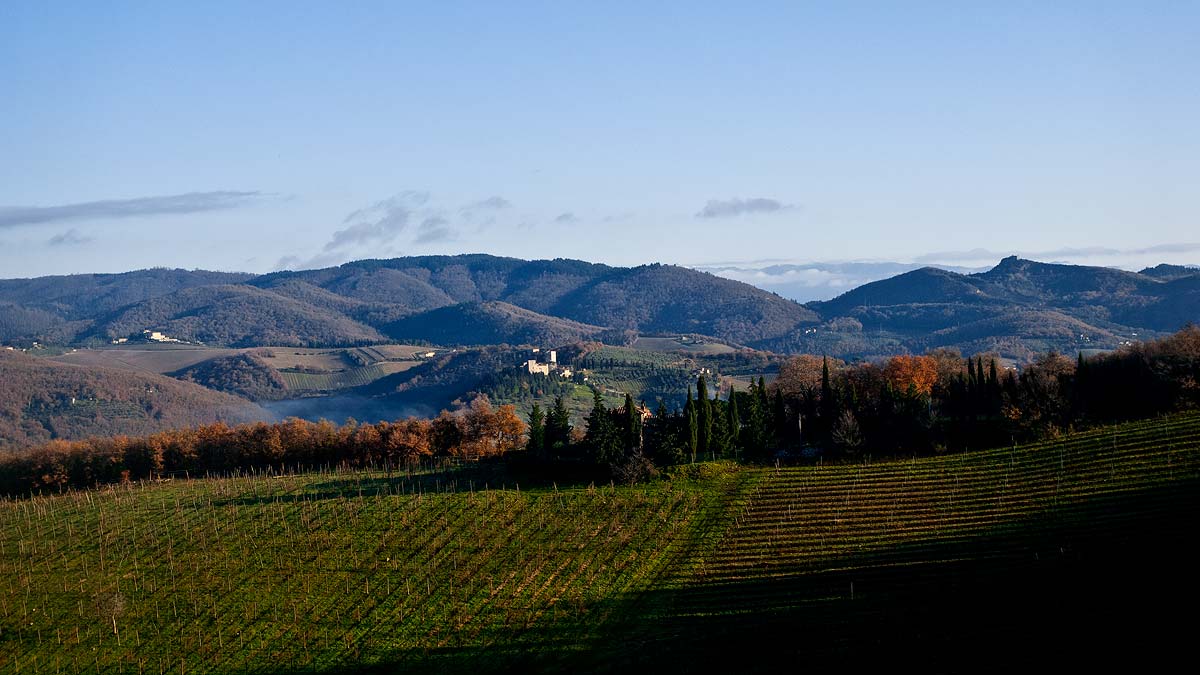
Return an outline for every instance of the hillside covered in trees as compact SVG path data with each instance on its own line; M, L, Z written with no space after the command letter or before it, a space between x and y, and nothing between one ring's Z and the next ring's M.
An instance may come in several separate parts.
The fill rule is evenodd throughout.
M193 382L207 388L240 396L254 401L279 399L286 396L287 386L285 379L278 370L265 362L262 357L252 352L244 353L210 359L171 374L175 378L189 382Z
M0 452L59 439L80 439L91 436L137 434L220 421L235 423L270 417L267 412L246 400L214 391L198 385L161 376L113 369L65 365L7 350L0 350Z
M590 336L621 345L641 334L693 334L713 337L728 343L783 353L823 353L842 358L925 352L929 348L950 347L966 352L994 351L1024 361L1045 350L1111 349L1139 338L1166 334L1200 318L1200 269L1164 265L1136 272L1006 258L990 271L968 275L927 267L856 288L833 300L802 305L749 285L678 266L656 264L625 268L562 259L532 261L481 255L362 260L327 269L275 273L259 276L167 270L0 281L0 341L10 343L87 344L135 336L148 329L180 339L222 346L342 346L378 343L400 338L448 345L558 341Z
M600 334L604 329L574 321L545 315L503 302L492 301L461 303L412 315L384 325L380 329L393 339L404 342L421 342L435 344L463 344L474 345L507 344L554 345L580 341Z
M863 353L862 336L876 335L883 347L889 339L896 347L874 353L895 353L898 346L915 353L938 347L952 347L968 353L992 350L1023 361L1051 348L1067 352L1092 349L1109 349L1146 337L1175 331L1200 319L1200 270L1176 266L1149 268L1138 273L1101 267L1041 263L1009 256L988 272L963 274L928 267L862 286L829 301L808 305L824 317L836 316L854 320L862 326L861 333L832 330L826 333L793 335L761 345L765 348L852 357Z
M1035 262L1013 257L978 275L926 267L857 288L832 300L802 305L750 285L674 265L651 264L629 269L563 259L536 261L480 255L367 259L329 268L252 276L180 270L146 270L128 274L62 276L0 281L0 342L81 345L139 335L141 330L156 330L179 339L220 346L342 346L376 344L390 339L421 340L440 345L520 344L568 341L587 336L621 345L641 334L694 334L779 353L826 353L843 359L953 347L965 352L994 351L1023 361L1052 348L1064 352L1113 348L1142 337L1166 334L1200 318L1200 269L1166 265L1134 271Z

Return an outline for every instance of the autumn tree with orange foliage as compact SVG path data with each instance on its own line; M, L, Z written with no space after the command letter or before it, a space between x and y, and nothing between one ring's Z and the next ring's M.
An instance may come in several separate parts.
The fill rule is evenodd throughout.
M430 439L431 421L413 418L389 424L384 422L386 426L382 435L386 458L391 462L397 464L414 461L432 454Z
M513 405L502 405L497 409L493 409L487 397L481 396L476 398L463 416L461 452L464 456L485 457L499 455L520 448L527 425L519 418Z
M884 369L884 375L888 383L898 392L906 392L913 391L921 395L930 395L938 379L938 363L934 358L927 356L919 356L904 355L891 358Z
M367 466L395 466L433 455L475 458L499 456L522 447L526 427L511 404L493 408L485 397L476 401L465 411L455 414L444 412L435 420L411 419L371 424L349 421L340 427L324 420L315 423L293 418L273 425L261 422L234 427L219 423L166 431L139 438L121 436L74 441L55 441L26 452L0 458L0 494L16 494L155 478L168 474L200 474L287 467L297 469L328 465Z

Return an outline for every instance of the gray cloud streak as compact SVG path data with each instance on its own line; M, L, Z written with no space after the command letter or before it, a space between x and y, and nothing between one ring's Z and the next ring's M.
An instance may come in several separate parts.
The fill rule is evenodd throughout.
M415 238L414 243L421 244L452 240L457 236L455 231L445 227L435 227L437 228L423 229Z
M414 242L418 244L429 243L450 240L457 236L457 231L449 227L449 222L446 218L439 215L434 215L424 219L419 228L419 230Z
M773 199L760 197L747 199L735 198L727 200L709 200L701 210L694 215L698 218L723 218L754 214L764 214L775 213L791 207Z
M75 229L71 229L67 231L51 237L46 243L51 246L62 246L86 244L92 242L93 238L82 235Z
M131 218L161 215L175 215L236 208L247 205L265 196L259 192L227 191L197 192L175 195L145 197L132 199L95 201L44 207L18 206L0 207L0 228L78 220Z
M354 245L374 245L391 242L407 227L414 211L424 205L429 199L429 193L408 191L379 202L367 208L355 211L348 215L343 222L346 227L333 233L329 242L325 244L323 251L328 252Z

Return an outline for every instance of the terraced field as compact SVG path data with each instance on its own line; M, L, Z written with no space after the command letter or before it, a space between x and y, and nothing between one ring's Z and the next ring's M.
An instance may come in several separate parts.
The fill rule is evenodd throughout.
M416 361L378 362L369 366L345 368L334 372L322 373L311 373L291 371L279 371L289 390L305 391L309 390L328 391L366 385L386 376L407 370L420 364Z
M394 669L484 671L529 670L707 672L914 664L933 671L1114 665L1124 656L1145 666L1187 650L1192 622L1169 618L1199 598L1190 549L1200 508L1200 415L1187 415L1111 428L1038 445L934 458L777 468L697 465L676 478L642 487L517 486L482 467L427 474L338 473L184 481L0 503L0 671L13 672L390 672Z

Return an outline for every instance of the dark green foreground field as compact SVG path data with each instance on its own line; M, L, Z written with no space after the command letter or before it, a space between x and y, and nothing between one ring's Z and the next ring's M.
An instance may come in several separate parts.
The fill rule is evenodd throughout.
M189 673L544 670L599 671L763 670L903 664L939 671L979 671L1022 665L1036 670L1164 659L1189 650L1197 589L1192 543L1200 510L1200 415L1187 415L1105 429L1038 445L925 459L772 469L701 464L688 476L636 488L495 485L482 469L423 475L344 473L184 481L11 501L0 504L0 671L16 673Z

